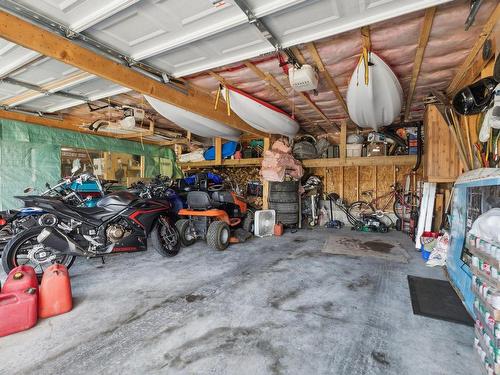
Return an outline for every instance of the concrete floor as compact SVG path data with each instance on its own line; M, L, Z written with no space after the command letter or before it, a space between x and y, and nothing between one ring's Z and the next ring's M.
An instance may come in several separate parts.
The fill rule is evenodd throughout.
M412 257L408 264L366 257L353 257L325 254L321 250L329 234L370 238L370 234L321 229L312 231L304 230L277 238L253 239L245 244L231 246L227 252L210 251L202 242L185 249L175 258L162 258L153 250L144 253L119 255L108 259L104 266L97 260L78 260L71 270L75 308L70 313L40 321L34 329L0 339L0 374L239 374L395 374L429 374L479 375L481 371L473 351L473 328L413 315L406 278L408 274L438 278L442 278L442 270L426 268L409 240L399 233L389 233L384 240L402 243Z

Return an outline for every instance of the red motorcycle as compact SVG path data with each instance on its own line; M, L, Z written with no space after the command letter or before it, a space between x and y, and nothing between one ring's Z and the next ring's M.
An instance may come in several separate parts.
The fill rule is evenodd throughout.
M27 207L39 207L45 212L42 222L51 225L37 226L21 232L13 237L5 246L2 256L2 266L7 273L15 267L24 264L32 266L39 276L49 266L54 263L60 263L69 268L77 257L102 257L114 253L145 251L149 238L153 247L163 256L175 256L179 251L181 242L170 213L171 205L167 200L148 199L144 200L126 190L107 195L92 208L70 206L55 198L39 196L20 196L15 198L21 199Z

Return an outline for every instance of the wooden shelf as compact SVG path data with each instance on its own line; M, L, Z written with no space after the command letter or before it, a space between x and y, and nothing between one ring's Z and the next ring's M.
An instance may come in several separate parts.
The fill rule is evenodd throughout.
M260 166L263 158L249 158L245 159L225 159L218 165L214 160L194 162L183 163L179 163L179 165L182 169L193 168L217 167L221 166L228 167L243 167Z
M390 165L414 165L417 159L416 155L405 155L401 156L386 156L364 157L349 157L344 159L338 158L327 158L302 160L302 163L305 168L318 167L335 167L358 166L368 166L375 165L379 166ZM263 158L249 158L247 159L224 159L221 164L218 164L214 161L206 161L183 163L179 163L180 167L184 169L191 168L199 168L223 166L228 167L243 167L260 166Z
M308 168L313 167L335 167L358 166L368 166L375 165L379 166L388 165L414 165L417 159L416 155L405 155L401 156L385 156L363 157L348 157L344 159L338 158L331 158L313 159L303 160L302 162L304 167Z

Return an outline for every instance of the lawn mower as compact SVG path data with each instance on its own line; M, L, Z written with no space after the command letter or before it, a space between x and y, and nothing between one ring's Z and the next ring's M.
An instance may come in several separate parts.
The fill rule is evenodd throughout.
M185 218L178 220L176 224L183 245L188 246L192 244L198 239L204 239L209 246L217 250L224 250L228 247L229 243L235 243L244 241L250 236L253 231L253 211L249 210L246 202L242 201L235 193L228 191L216 191L212 192L204 191L190 191L187 195L187 200L188 208L179 210L178 215ZM233 237L231 232L235 228Z
M346 215L347 219L352 226L352 230L367 232L373 232L386 233L389 231L389 227L383 222L374 214L370 214L366 215L359 219L355 217L351 214L339 195L335 193L332 193L327 196L331 204L332 202Z

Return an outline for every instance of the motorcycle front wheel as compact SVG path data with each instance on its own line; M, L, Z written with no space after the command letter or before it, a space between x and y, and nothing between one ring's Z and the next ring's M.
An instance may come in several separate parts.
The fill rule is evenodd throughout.
M166 217L160 216L158 220L151 233L151 238L153 246L157 252L161 255L165 257L172 257L178 254L180 250L181 242L180 236L175 226L171 225Z
M2 265L5 272L8 273L17 266L26 265L33 267L37 276L40 278L45 270L53 264L56 263L62 264L69 269L75 260L74 256L62 254L55 250L42 244L38 243L37 238L43 229L40 225L23 231L16 235L6 244L2 254Z

